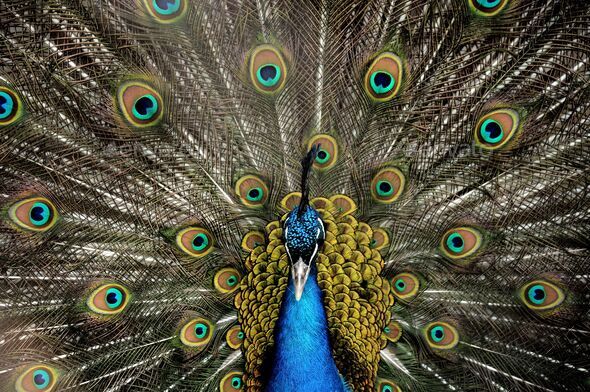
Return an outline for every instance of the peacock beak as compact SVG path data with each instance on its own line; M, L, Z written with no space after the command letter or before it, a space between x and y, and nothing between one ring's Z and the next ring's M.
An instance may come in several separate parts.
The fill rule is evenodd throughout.
M310 272L310 265L307 263L300 257L297 262L293 264L291 270L294 283L295 291L295 297L298 302L300 300L304 290L304 288Z

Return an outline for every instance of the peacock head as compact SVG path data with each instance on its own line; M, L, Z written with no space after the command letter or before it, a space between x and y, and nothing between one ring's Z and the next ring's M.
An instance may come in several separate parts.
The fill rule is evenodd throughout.
M307 182L308 175L313 161L319 149L319 144L312 147L306 156L302 161L302 195L300 203L290 211L283 225L284 232L285 246L291 265L291 271L295 289L295 296L297 301L299 301L303 293L305 285L320 248L325 238L325 232L323 223L317 211L309 205L309 190Z

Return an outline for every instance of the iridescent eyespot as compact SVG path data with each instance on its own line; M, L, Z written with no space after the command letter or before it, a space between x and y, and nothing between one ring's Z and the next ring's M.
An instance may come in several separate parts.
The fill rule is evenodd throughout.
M11 124L15 122L21 118L23 113L23 106L19 96L15 92L10 89L6 87L0 86L0 126L6 126Z
M373 238L372 238L370 243L370 247L377 250L380 250L384 248L389 245L389 236L387 232L383 229L379 228L375 229L373 229Z
M443 235L440 246L443 255L451 259L457 259L464 258L473 254L480 248L482 241L482 236L477 230L467 227L461 227L449 230Z
M44 365L35 365L25 370L17 379L15 385L16 392L47 392L53 390L57 382L58 374L54 368Z
M479 15L486 16L493 16L497 14L508 4L508 0L468 0L468 4L473 12Z
M545 280L535 280L524 285L520 290L520 297L524 304L529 308L536 311L549 310L558 306L565 300L565 294L559 287Z
M172 23L179 20L185 14L187 7L187 0L144 0L146 8L150 15L160 23Z
M416 296L419 290L420 286L420 282L418 278L413 274L409 273L401 273L393 277L392 282L393 290L393 294L398 298L402 300L409 300Z
M266 183L258 177L253 175L247 175L240 178L235 185L235 191L243 204L249 207L256 208L262 207L268 199L269 193Z
M329 199L334 205L338 212L339 216L345 216L351 214L357 210L357 206L355 202L349 197L345 195L341 194L337 194L330 197Z
M241 345L243 341L245 336L244 333L239 325L236 325L229 329L226 334L226 341L229 347L233 349L238 349Z
M119 108L127 121L132 127L142 128L157 125L163 117L163 102L161 96L150 86L142 82L133 81L124 83L119 87L117 96Z
M178 232L176 236L176 243L179 248L187 254L196 258L204 257L213 251L213 240L211 234L203 228L197 227L188 227Z
M311 138L308 143L308 150L312 148L315 144L320 146L313 164L313 167L319 170L326 170L332 167L336 164L338 156L338 145L335 139L331 136L324 134L318 134Z
M439 321L428 324L424 330L424 334L427 342L431 348L444 350L453 348L459 343L459 335L456 329L451 325L445 322Z
M183 344L190 347L201 347L209 343L213 335L214 326L210 321L203 318L195 318L188 322L181 328L180 335L180 339Z
M377 384L377 386L376 390L379 392L401 392L401 390L399 386L393 382L388 380L382 379L380 379Z
M285 63L281 54L273 47L269 45L261 45L254 49L250 59L250 75L253 83L257 90L263 93L272 94L277 92L282 89L285 83L287 75L287 71Z
M258 231L250 231L243 237L241 245L243 250L247 252L250 252L259 246L265 245L265 238L263 233Z
M48 199L41 197L34 197L28 199L22 200L11 206L8 211L9 216L12 221L19 226L28 230L40 232L49 230L57 221L58 216L56 208Z
M390 321L388 325L385 327L384 332L386 339L391 342L396 342L400 339L402 334L402 330L400 324L394 321Z
M87 299L87 306L95 313L103 315L112 315L117 314L123 311L129 303L130 295L129 291L124 287L118 284L105 284L94 290Z
M475 130L475 140L477 145L485 149L494 150L501 148L507 144L517 132L520 122L518 112L511 109L499 109L485 115L478 121Z
M232 268L223 268L216 273L214 279L214 285L216 289L220 292L224 294L233 292L238 288L241 279L241 275L236 269Z
M243 373L235 371L229 373L223 377L220 383L220 392L224 392L239 391L243 390L244 385L243 380Z
M405 186L405 177L399 169L393 167L389 167L381 170L374 176L371 182L371 196L377 201L386 204L392 203L394 201L402 194Z
M393 53L385 52L378 56L371 64L364 78L364 88L369 97L375 101L380 102L384 102L390 100L399 92L403 75L403 65L400 57Z

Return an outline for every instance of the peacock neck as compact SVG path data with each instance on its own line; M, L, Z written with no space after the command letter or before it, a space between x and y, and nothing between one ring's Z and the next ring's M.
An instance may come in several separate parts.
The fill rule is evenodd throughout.
M317 273L313 267L306 284L304 293L298 302L295 297L294 283L291 278L283 299L280 313L275 332L275 349L273 361L269 367L271 371L266 390L268 392L345 392L346 390L333 359L329 339L326 315L323 305L322 294L317 282Z

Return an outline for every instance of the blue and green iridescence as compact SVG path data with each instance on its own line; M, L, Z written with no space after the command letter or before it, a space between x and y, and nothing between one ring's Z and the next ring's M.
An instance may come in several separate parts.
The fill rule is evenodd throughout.
M152 4L154 8L159 14L164 15L171 15L178 12L181 6L181 0L153 0Z
M384 71L377 71L372 73L370 77L370 83L371 87L376 94L386 94L394 88L395 84L395 80L393 76L389 73Z
M498 5L499 3L500 5L501 0L476 0L477 4L485 8L492 9Z
M244 339L244 334L241 330L237 335L238 339L240 339L240 340Z
M233 388L237 389L241 388L242 384L242 380L240 377L236 376L233 376L231 380L231 384Z
M202 323L197 323L194 329L196 337L200 339L204 338L207 334L208 330L208 326L206 324Z
M385 385L381 388L381 392L393 392L393 390L391 386L389 385Z
M430 331L430 336L433 341L438 343L442 341L444 338L444 328L440 326L434 326Z
M14 99L7 93L3 91L0 91L0 120L4 120L12 115L15 107Z
M318 164L323 164L329 161L331 156L329 152L323 149L320 149L317 154L315 159Z
M536 305L542 305L545 301L547 297L545 288L541 285L536 285L532 286L528 291L527 296L530 301L531 302Z
M209 244L209 240L206 234L202 233L200 233L194 236L192 243L192 248L196 251L201 251L206 248Z
M42 202L36 202L30 210L29 215L30 220L33 225L38 226L43 226L48 222L51 217L51 211L49 207L46 203Z
M51 381L51 377L49 373L45 370L40 369L33 372L33 383L36 388L41 390L45 388L49 385Z
M394 188L391 182L382 180L377 182L376 190L378 195L381 196L389 196L393 194L394 192Z
M229 287L233 287L234 286L238 283L238 279L235 275L231 275L226 281L226 282Z
M105 301L107 305L110 309L115 309L121 306L122 303L124 299L124 295L122 291L120 289L116 288L111 288L106 291L105 296Z
M458 233L452 233L447 239L446 243L449 250L455 253L459 253L464 250L464 246L465 246L463 237Z
M272 87L276 85L279 81L281 77L281 71L280 67L274 64L264 64L258 68L256 73L257 79L259 83L266 87Z
M264 194L263 188L259 187L255 187L257 188L252 188L247 192L246 199L249 201L255 202L259 201L263 198Z
M406 285L403 279L399 278L395 283L395 286L398 291L402 292L405 290L406 286Z
M158 110L158 102L156 98L151 94L146 94L139 98L134 102L132 112L135 117L139 120L145 121L153 118L157 114Z
M486 119L482 124L480 128L480 134L483 140L487 143L494 144L502 140L503 136L504 136L504 132L500 124L496 121L492 119Z

